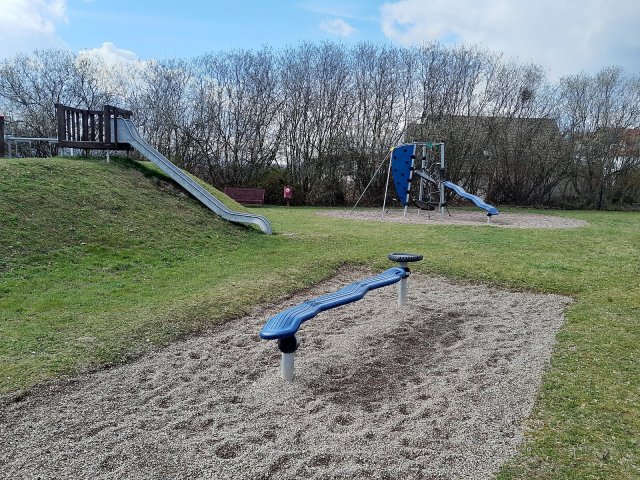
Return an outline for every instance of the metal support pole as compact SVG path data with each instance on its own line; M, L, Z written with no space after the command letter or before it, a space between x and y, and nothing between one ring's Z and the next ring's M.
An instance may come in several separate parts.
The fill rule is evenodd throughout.
M292 381L295 376L294 364L295 362L295 352L299 345L299 339L294 335L289 337L283 338L278 340L278 346L281 352L281 376L284 381Z
M407 303L407 279L410 273L408 266L409 262L414 262L422 260L423 256L418 254L404 253L392 253L388 255L389 260L397 262L399 267L404 269L406 272L406 276L399 281L398 288L398 306L401 307Z
M440 146L440 203L439 210L440 208L440 218L444 220L445 206L444 208L445 202L445 193L444 189L445 173L445 162L444 143L441 143Z
M294 364L295 358L295 353L281 353L281 376L283 380L288 381L292 381L295 376Z
M0 157L4 157L5 153L5 117L1 115L0 116Z
M382 162L376 170L371 178L369 182L360 196L351 210L352 213L358 205L361 199L363 198L367 191L370 186L385 162L384 163L384 159ZM289 200L291 199L287 199L287 206L289 206Z
M405 277L400 280L398 288L398 306L401 307L407 304L407 293L408 277ZM408 268L408 262L400 262L399 265L402 268Z
M382 213L382 218L384 219L386 204L386 200L388 191L388 187L390 178L392 164L391 159L392 154L390 154L389 161L389 166L388 171L385 188L385 196L384 194Z

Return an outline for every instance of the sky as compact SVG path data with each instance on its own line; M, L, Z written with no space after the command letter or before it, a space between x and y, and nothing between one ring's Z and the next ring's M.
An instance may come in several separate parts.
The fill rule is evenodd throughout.
M37 49L66 48L76 53L85 50L111 61L123 61L194 57L206 52L237 49L258 49L266 45L277 49L303 42L334 41L350 45L361 41L408 46L438 41L446 45L478 45L504 54L506 58L542 66L551 79L582 72L592 73L611 65L620 65L630 74L640 74L640 0L291 0L0 0L0 60Z

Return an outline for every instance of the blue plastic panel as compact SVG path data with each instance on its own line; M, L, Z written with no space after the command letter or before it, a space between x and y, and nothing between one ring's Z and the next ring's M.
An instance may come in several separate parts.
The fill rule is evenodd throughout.
M338 307L362 299L368 291L393 284L408 276L408 272L399 267L393 267L376 276L353 283L333 293L327 294L305 302L281 312L269 319L260 332L260 337L267 340L285 338L295 334L303 322L312 318L322 311Z
M400 201L404 207L409 203L409 193L412 177L414 162L414 155L416 146L413 144L408 145L401 145L393 149L391 163L393 179L399 202Z
M461 187L449 181L446 181L442 183L447 187L453 190L458 195L471 201L478 207L482 209L486 210L488 215L491 216L499 214L497 208L484 202L484 200L479 197L474 195L467 192Z

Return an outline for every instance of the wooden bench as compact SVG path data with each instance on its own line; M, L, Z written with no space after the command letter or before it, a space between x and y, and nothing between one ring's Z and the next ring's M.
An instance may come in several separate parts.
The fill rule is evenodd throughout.
M265 189L259 188L245 188L228 187L224 188L224 194L225 194L242 205L260 205L264 204Z

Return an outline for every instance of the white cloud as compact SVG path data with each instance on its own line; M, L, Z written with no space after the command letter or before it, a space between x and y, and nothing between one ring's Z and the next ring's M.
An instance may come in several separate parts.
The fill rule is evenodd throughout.
M3 0L0 9L0 59L22 52L28 53L37 48L59 48L64 47L64 43L56 34L57 25L67 21L66 14L67 0Z
M401 0L383 4L380 9L382 31L391 40L404 44L416 44L438 40L444 43L481 44L490 49L503 52L509 57L542 65L552 77L598 69L613 64L622 65L629 73L640 73L640 36L636 34L640 20L640 3L636 0L617 0L613 2L603 2L599 0L521 0L516 2L508 0Z
M100 48L81 50L79 53L80 56L84 55L95 56L99 58L109 65L133 62L138 62L138 56L132 51L118 48L116 45L110 42L104 42Z
M325 31L331 34L336 36L345 37L349 36L355 32L354 28L342 19L336 18L337 19L325 20L320 23L320 28Z
M120 92L128 90L133 84L138 75L143 72L150 62L146 61L141 61L136 54L132 51L120 48L111 42L104 42L102 46L98 48L81 50L77 57L79 62L88 61L96 70L101 87L107 91L114 92Z

